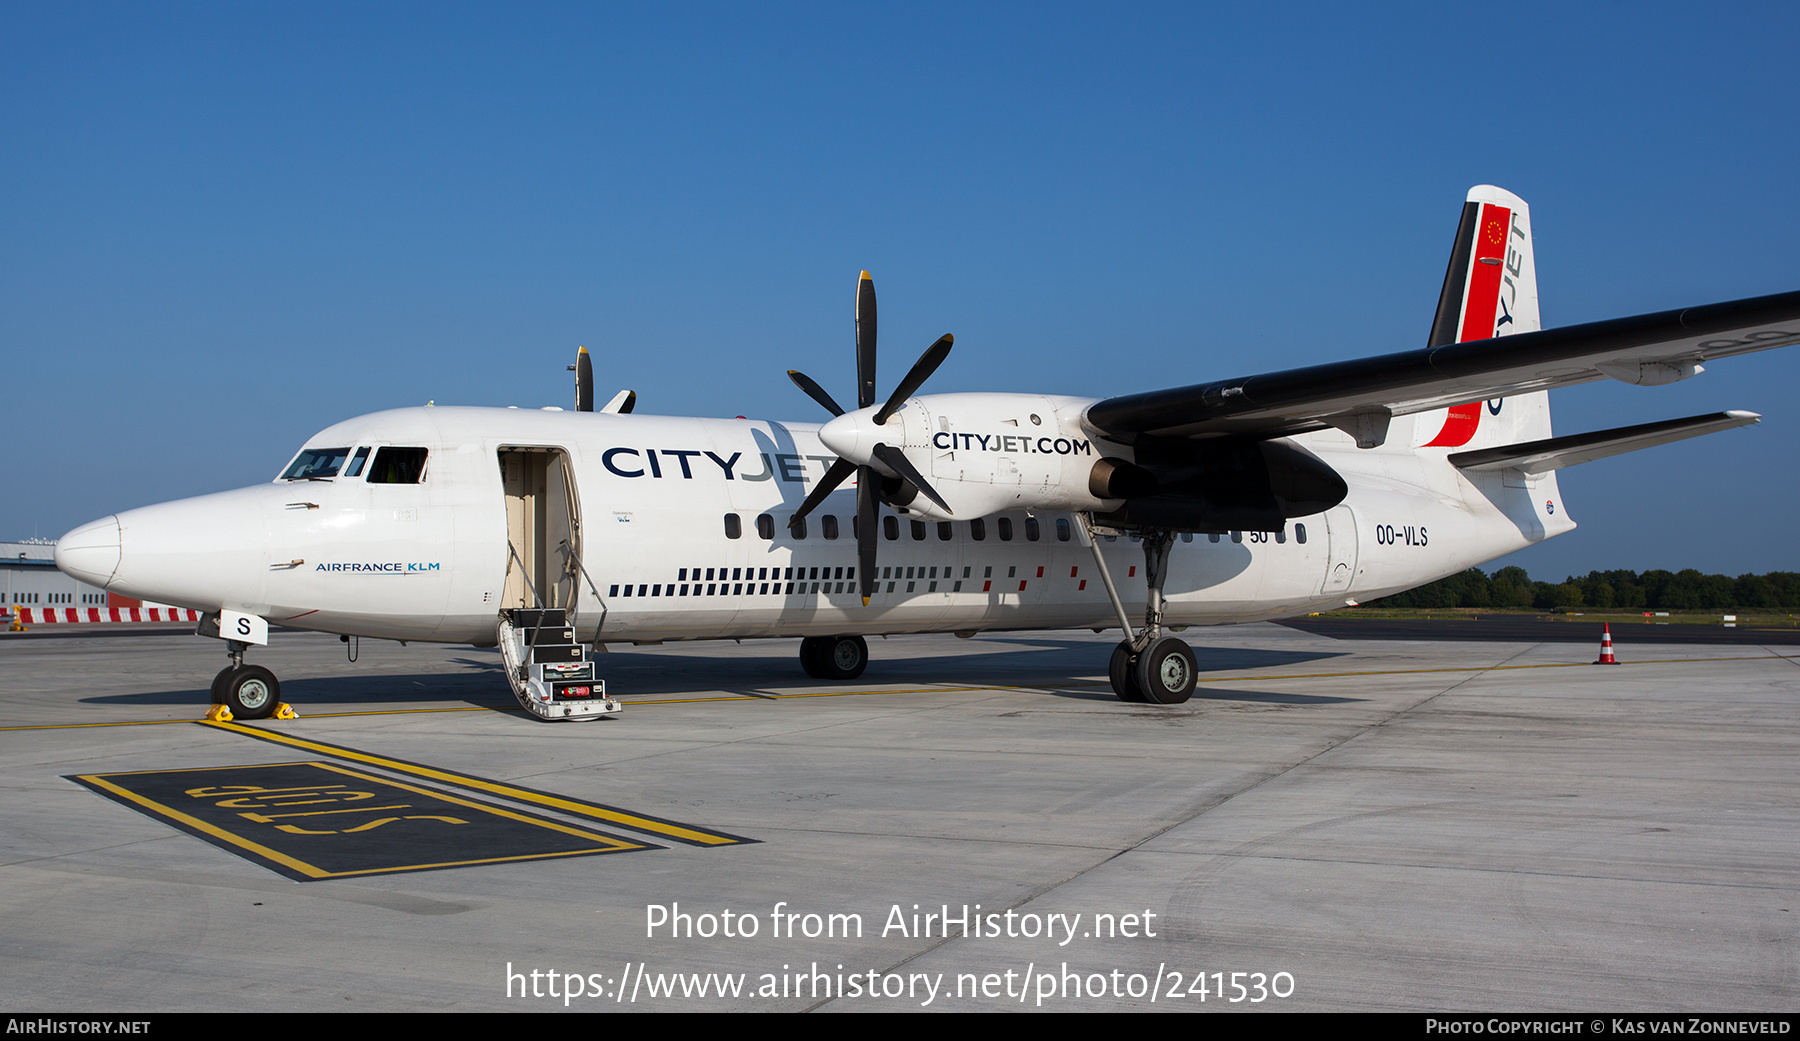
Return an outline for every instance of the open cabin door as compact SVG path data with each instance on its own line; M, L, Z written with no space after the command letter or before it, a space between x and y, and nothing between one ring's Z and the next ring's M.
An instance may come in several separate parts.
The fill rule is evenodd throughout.
M505 447L498 451L506 503L508 558L501 608L564 608L572 625L575 617L582 545L578 497L567 453L556 447Z

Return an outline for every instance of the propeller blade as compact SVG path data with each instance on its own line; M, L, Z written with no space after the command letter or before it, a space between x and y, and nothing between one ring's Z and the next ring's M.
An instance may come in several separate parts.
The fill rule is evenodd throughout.
M952 334L945 334L926 350L903 379L887 402L873 417L874 424L881 425L904 404L943 362L949 353L954 342Z
M844 411L821 386L804 374L794 370L788 370L788 374L792 382L814 400L823 406L835 416L843 415Z
M592 412L594 407L594 382L591 358L585 347L581 345L578 349L576 388L576 412Z
M858 556L859 585L864 607L868 606L874 589L878 533L876 528L878 511L876 492L881 476L872 468L867 466L858 468L857 511L856 531Z
M900 450L879 441L873 448L872 456L911 484L934 503L947 513L954 513L936 491L917 470Z
M829 469L825 475L806 498L788 523L790 527L802 520L858 468L855 464L840 458Z
M876 299L872 279L867 271L863 271L859 280L855 313L855 332L858 399L858 408L865 408L875 403L877 321L876 316Z

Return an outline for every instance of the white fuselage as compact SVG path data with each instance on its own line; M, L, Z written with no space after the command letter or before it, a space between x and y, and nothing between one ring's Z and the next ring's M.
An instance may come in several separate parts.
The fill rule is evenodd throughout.
M817 425L491 408L425 407L379 413L339 423L310 439L307 448L425 448L425 471L417 483L372 483L364 476L290 480L128 511L80 527L64 539L57 558L63 569L117 592L197 609L242 611L277 625L379 638L491 644L499 609L571 594L579 637L607 642L1115 626L1118 621L1083 535L1067 512L1016 509L981 517L981 539L969 520L917 520L882 509L876 593L864 607L855 582L854 487L848 482L807 519L804 539L789 531L787 520L836 457L818 441ZM1415 447L1443 422L1441 411L1396 419L1386 447L1360 451L1347 435L1329 430L1294 438L1340 472L1350 488L1342 506L1289 522L1283 532L1182 536L1170 557L1165 624L1221 624L1324 610L1418 585L1571 529L1553 474L1530 478L1511 472L1470 478L1445 461L1446 450ZM502 454L553 450L566 464L568 537L544 545L566 581L528 592L510 572L526 572L517 516L510 521ZM1125 607L1136 616L1145 599L1143 554L1135 538L1100 539ZM1023 459L1026 485L1033 468L1091 466L1092 458L1053 451ZM1077 399L1037 399L1067 417ZM580 563L566 564L571 541Z

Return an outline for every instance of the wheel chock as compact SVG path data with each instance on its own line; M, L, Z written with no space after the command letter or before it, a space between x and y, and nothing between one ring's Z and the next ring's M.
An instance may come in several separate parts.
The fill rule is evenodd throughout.
M272 718L286 720L301 718L289 703L281 702L278 707Z
M217 722L231 722L234 718L228 707L222 704L214 704L209 707L203 718L208 721Z

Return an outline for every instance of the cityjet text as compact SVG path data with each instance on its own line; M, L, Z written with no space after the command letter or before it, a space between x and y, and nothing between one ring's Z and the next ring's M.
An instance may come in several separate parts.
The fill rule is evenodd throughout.
M940 431L932 435L932 445L939 450L963 450L1028 454L1091 455L1091 443L1084 439L1037 437L1026 435L986 435Z

